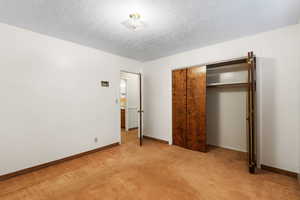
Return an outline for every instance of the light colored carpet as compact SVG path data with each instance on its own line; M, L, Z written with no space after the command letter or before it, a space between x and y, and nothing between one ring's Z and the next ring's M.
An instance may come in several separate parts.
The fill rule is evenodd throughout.
M133 144L139 145L138 130L136 129L129 131L125 131L125 129L122 129L121 132L121 144L127 144L131 143L129 144L135 143Z
M109 200L113 199L124 200L192 200L196 199L203 200L274 200L300 200L300 188L297 180L286 176L268 172L262 172L256 175L250 175L247 170L245 158L241 153L217 148L210 149L209 153L201 153L188 150L178 147L168 145L145 139L143 147L139 147L136 142L128 142L119 146L50 167L28 174L16 177L0 183L0 200L10 199L35 200L74 200Z

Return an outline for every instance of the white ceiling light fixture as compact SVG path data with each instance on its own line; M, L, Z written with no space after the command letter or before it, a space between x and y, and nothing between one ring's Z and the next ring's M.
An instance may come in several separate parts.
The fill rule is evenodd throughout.
M133 31L137 31L143 29L145 27L145 23L142 21L141 20L141 15L138 13L134 13L129 15L129 19L121 23L125 26L125 27Z

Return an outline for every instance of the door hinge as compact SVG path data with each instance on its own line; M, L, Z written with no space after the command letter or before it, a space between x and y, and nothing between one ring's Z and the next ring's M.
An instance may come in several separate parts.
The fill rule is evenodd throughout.
M247 62L248 64L252 64L254 62L254 58L248 58Z
M252 161L251 162L250 164L249 162L249 167L256 167L256 163Z

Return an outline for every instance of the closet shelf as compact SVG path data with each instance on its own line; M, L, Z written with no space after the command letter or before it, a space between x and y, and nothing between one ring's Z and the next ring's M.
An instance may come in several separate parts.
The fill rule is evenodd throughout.
M207 84L207 87L248 87L248 83L246 82L232 82L230 83L213 83Z

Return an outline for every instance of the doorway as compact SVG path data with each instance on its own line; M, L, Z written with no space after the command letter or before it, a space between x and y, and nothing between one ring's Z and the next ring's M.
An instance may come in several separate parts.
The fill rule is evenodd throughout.
M138 145L142 145L142 116L141 82L141 74L123 71L121 71L120 76L120 119L121 131L120 135L121 139L121 144Z

